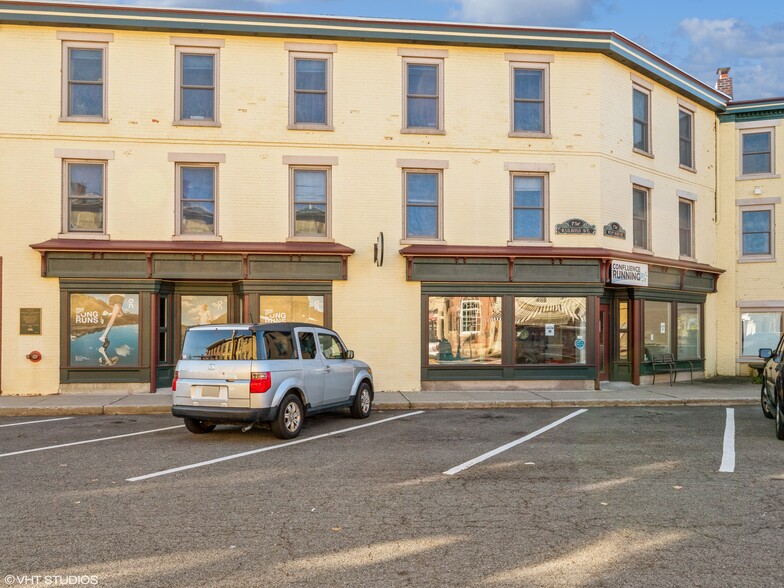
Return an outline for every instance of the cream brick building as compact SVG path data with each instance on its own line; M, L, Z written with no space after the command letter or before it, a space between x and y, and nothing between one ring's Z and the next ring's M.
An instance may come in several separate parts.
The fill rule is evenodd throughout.
M455 24L0 1L1 138L0 175L5 206L18 212L2 217L2 392L10 395L93 390L153 391L170 383L185 327L203 322L279 320L322 322L335 328L353 350L373 366L378 389L597 387L601 380L648 381L652 356L671 352L678 366L708 375L727 371L736 359L721 344L733 277L718 277L735 263L716 243L718 230L735 218L725 199L717 205L717 115L726 111L727 97L614 32L534 29ZM722 126L719 162L727 167L733 134Z

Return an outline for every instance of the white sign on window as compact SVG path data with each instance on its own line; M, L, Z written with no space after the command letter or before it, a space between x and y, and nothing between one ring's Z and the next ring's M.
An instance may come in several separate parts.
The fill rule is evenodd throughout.
M548 336L554 336L555 326L554 324L546 324L545 327L545 335Z
M648 286L648 265L623 261L612 260L611 265L611 283L615 284L626 285Z

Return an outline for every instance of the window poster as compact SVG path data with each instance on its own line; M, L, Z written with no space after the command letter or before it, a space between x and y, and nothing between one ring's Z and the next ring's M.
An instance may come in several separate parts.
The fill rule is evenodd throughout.
M187 329L192 326L214 324L226 324L228 316L228 296L198 295L182 295L180 299L181 301L181 333L183 337Z
M139 366L139 294L116 294L72 293L70 296L69 363L71 367L116 366Z

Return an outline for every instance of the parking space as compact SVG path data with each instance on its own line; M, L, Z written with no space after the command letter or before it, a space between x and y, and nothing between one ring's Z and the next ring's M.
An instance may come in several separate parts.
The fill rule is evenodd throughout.
M267 431L220 427L208 435L192 435L170 416L85 417L0 428L0 454L58 445L81 443L0 458L0 501L9 542L1 558L12 573L44 574L68 571L100 575L100 585L222 585L229 576L236 585L251 584L262 577L268 585L296 582L302 586L433 585L588 585L600 578L608 585L726 585L776 585L784 579L775 568L775 554L782 549L780 493L784 487L784 443L775 440L772 423L752 407L662 407L577 409L377 411L366 421L356 421L339 412L311 418L297 441L280 441ZM721 472L729 413L734 425L734 471ZM450 474L443 473L484 456L481 461ZM0 418L0 425L26 421Z

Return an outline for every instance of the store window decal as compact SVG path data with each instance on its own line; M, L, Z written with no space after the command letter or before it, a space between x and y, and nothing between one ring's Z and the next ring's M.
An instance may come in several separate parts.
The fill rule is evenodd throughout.
M74 367L84 367L139 366L139 294L117 294L71 293L70 298L70 315L69 366Z

